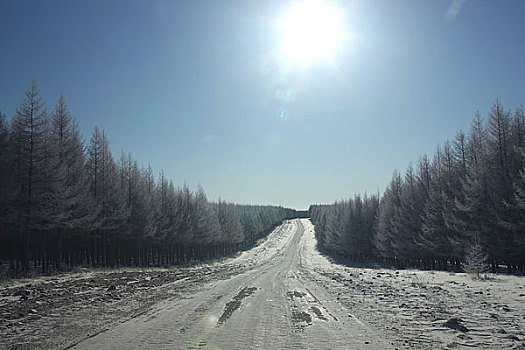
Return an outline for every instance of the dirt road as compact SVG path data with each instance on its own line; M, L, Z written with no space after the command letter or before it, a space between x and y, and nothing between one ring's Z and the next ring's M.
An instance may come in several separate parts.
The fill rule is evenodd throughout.
M278 227L258 246L237 256L206 264L165 268L133 268L85 270L56 275L0 282L0 349L16 350L81 349L383 349L525 349L525 276L489 274L479 281L464 273L454 273L443 271L399 270L374 264L341 264L317 251L313 228L309 220L291 220Z
M77 344L73 349L142 349L146 348L165 349L366 349L384 349L392 346L382 336L351 314L338 300L337 294L328 293L309 260L312 256L312 245L307 243L313 241L313 225L307 220L291 220L275 230L263 244L243 254L227 264L241 266L245 271L228 279L211 280L193 295L166 300L157 304L147 312Z

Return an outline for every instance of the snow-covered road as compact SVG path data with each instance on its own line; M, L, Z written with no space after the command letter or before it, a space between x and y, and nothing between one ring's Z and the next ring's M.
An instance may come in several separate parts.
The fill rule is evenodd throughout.
M258 246L235 257L208 264L162 268L83 269L63 274L0 282L0 349L16 350L79 349L370 349L376 348L421 349L525 349L525 276L489 274L476 281L466 274L442 271L398 270L374 264L342 264L318 252L311 222L305 219L289 221L278 227Z
M128 320L77 344L74 349L271 349L384 349L393 347L385 336L354 316L340 301L337 294L328 292L324 281L315 270L319 254L315 249L313 226L308 219L288 221L271 233L264 243L234 259L220 263L230 266L238 266L242 272L227 279L212 279L192 295L169 299L155 305L145 314Z

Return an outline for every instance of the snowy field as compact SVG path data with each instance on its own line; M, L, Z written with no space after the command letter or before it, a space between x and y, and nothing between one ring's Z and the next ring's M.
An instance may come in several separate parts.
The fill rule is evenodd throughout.
M525 281L523 277L488 274L485 280L474 280L462 273L390 269L358 266L350 267L336 264L317 252L312 223L305 219L286 222L271 233L267 239L255 248L236 257L194 267L162 269L131 269L86 271L56 276L3 282L0 286L0 349L113 349L153 348L158 349L381 349L385 348L448 349L484 348L491 349L525 349Z
M396 347L405 348L438 349L447 348L453 349L470 348L507 349L517 348L525 349L525 277L504 275L486 274L485 280L476 280L464 273L452 273L440 271L400 270L366 267L347 267L331 263L330 259L320 255L315 248L316 243L312 227L305 233L308 237L309 268L314 271L325 281L327 289L338 296L341 305L376 329L381 330L390 338L395 340Z

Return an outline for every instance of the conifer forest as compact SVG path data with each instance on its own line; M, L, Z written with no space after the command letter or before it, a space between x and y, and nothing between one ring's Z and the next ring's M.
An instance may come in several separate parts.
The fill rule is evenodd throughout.
M525 1L417 0L221 0L146 0L76 1L0 0L0 284L0 350L158 350L361 349L365 350L476 349L525 349Z
M43 271L76 266L110 267L125 266L164 266L217 258L251 246L283 221L297 216L295 210L273 206L239 205L223 201L209 202L204 191L200 186L193 192L187 185L177 186L161 172L155 175L150 165L140 167L130 154L123 153L116 160L110 148L108 134L96 127L86 143L62 95L50 111L44 104L37 84L33 82L9 123L3 113L0 118L0 261L12 272L36 269Z
M352 198L329 205L311 205L310 212L319 244L329 253L346 257L352 261L386 261L399 267L413 267L427 269L448 269L460 271L467 251L476 244L487 255L492 271L502 267L508 272L525 271L525 116L522 106L512 110L506 108L496 99L486 118L476 112L468 132L458 131L454 138L437 147L433 156L421 155L414 163L410 163L403 174L395 170L389 184L382 194L357 194Z
M193 191L187 185L177 186L161 172L155 175L150 165L139 165L128 152L115 159L110 148L108 134L96 127L88 141L84 140L63 96L59 98L53 109L48 111L41 97L37 84L33 82L9 123L4 113L0 118L0 184L1 260L13 271L39 268L43 271L68 266L156 266L178 264L220 257L251 246L284 220L300 216L300 212L282 207L232 204L221 200L209 202L202 186ZM458 131L454 138L437 147L433 156L422 155L414 164L410 163L402 176L396 169L385 192L377 194L357 194L352 198L327 205L311 205L309 211L319 244L326 252L355 261L386 261L397 266L460 270L468 248L477 243L488 256L493 271L501 265L509 272L525 270L525 118L522 106L509 111L496 99L485 119L476 112L469 132Z

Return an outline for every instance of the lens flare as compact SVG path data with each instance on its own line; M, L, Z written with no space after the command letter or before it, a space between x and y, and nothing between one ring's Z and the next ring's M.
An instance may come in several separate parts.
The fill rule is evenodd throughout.
M293 102L295 95L293 89L290 87L289 87L282 89L278 89L276 92L276 98L284 102L285 103L289 103Z

